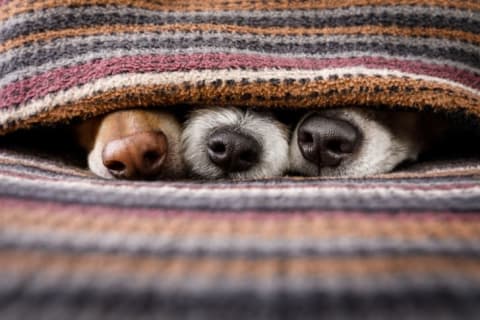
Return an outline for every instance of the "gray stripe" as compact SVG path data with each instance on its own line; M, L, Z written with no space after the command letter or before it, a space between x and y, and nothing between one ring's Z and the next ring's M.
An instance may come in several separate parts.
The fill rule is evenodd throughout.
M80 56L96 53L105 53L117 50L148 50L159 49L159 52L176 54L190 50L203 50L210 49L213 53L226 50L255 51L259 53L305 55L313 55L320 57L357 52L363 52L392 55L424 57L454 61L468 65L476 70L480 64L480 47L458 41L447 41L440 39L417 39L388 36L361 36L341 35L318 37L288 37L241 35L230 35L222 33L212 34L195 32L189 33L173 33L168 32L160 34L135 34L94 36L69 39L59 39L42 46L33 45L12 50L0 55L0 76L4 76L9 73L26 68L51 63L56 60L76 59Z
M292 179L285 177L273 179L228 181L216 180L208 181L209 188L213 190L220 188L227 188L240 191L244 188L261 187L266 189L274 187L276 188L309 187L319 186L337 188L342 187L361 188L374 188L379 187L384 188L395 187L405 188L409 187L416 188L423 188L442 187L456 185L471 185L477 181L464 176L439 176L441 177L415 178L376 178L372 177L368 179L357 178L343 179L340 181L334 178L330 179L320 178ZM37 167L33 162L31 166L27 164L19 165L9 165L1 164L0 168L3 172L2 175L15 177L21 175L29 174L32 178L39 179L45 178L66 181L78 181L83 178L82 182L92 178L88 173L87 169L81 170L80 168L67 166L59 166L61 164L50 164L54 167L44 168L43 166ZM167 181L170 186L177 188L192 188L203 187L206 185L205 181L190 180L186 181L181 180ZM94 185L111 185L113 181L93 178ZM127 186L131 185L131 181L115 181L115 185ZM32 161L46 162L46 159L32 159ZM71 170L72 174L66 174L64 170ZM76 174L75 170L79 170L80 174ZM458 166L458 170L462 169L462 166ZM152 184L144 182L147 186ZM137 185L142 184L138 180ZM54 168L59 165L58 169ZM164 184L165 182L158 182Z
M362 319L423 320L440 319L444 320L455 319L476 320L480 311L480 284L477 278L462 275L461 270L452 274L416 274L399 272L388 276L370 276L362 278L342 277L293 277L279 273L275 278L235 279L222 277L221 273L213 276L199 278L186 273L183 277L167 278L160 273L154 277L113 277L104 273L84 275L74 274L50 275L39 270L29 275L3 272L0 276L0 294L2 310L2 319L47 319L51 320L78 319L126 319L193 319L198 320L225 319L233 320L256 319L326 319L333 320L357 319L360 313Z
M327 52L316 54L278 54L255 51L247 49L243 50L233 48L203 47L197 48L189 48L182 50L182 54L207 53L220 53L243 54L267 56L274 58L278 57L291 58L313 58L322 59L381 56L382 58L393 59L397 59L405 61L419 61L428 64L444 65L467 71L474 73L480 73L480 69L454 60L450 60L440 57L422 58L422 57L409 54L403 55L389 55L388 53L377 51L358 51L340 52L336 54L330 54ZM14 70L0 78L0 88L11 82L18 81L55 69L80 64L87 63L93 60L135 56L144 55L158 55L177 54L176 50L160 48L134 49L123 49L107 50L97 52L93 51L83 54L75 55L69 58L59 58L61 59L46 62L40 65L30 65L23 63ZM8 55L8 59L12 59L17 54L25 54L32 57L32 48L25 49L14 54ZM0 54L0 61L7 57ZM21 65L25 65L24 69Z
M306 187L312 187L321 185L323 187L379 187L386 188L391 187L402 188L413 187L411 188L448 187L454 185L465 185L470 186L478 181L467 176L438 176L440 177L416 178L379 178L371 177L367 179L359 178L347 178L339 180L334 178L329 179L309 177L304 179L292 179L288 177L260 180L227 180L227 182L220 180L214 180L208 181L208 186L213 189L220 188L229 188L234 189L249 188L253 186L265 188ZM9 162L18 162L18 165L4 164L0 164L0 168L3 172L0 176L13 177L26 174L30 174L37 179L48 178L64 181L87 181L91 179L95 185L114 185L131 186L132 181L114 181L88 176L88 169L68 165L64 163L55 162L51 162L45 158L39 158L34 155L28 156L28 152L24 152L26 157L18 156L9 157ZM171 187L188 188L205 187L206 183L202 180L196 180L180 181L176 180L167 182ZM477 160L470 162L462 162L459 160L458 164L449 168L453 170L460 170L475 165L472 169L479 169L477 165ZM145 182L135 181L136 185L144 185L151 186L151 182ZM79 170L80 175L73 171L72 174L65 174L65 170ZM19 163L24 160L29 160L29 163ZM0 154L5 150L0 150ZM421 170L418 174L422 174Z
M18 15L3 22L0 34L0 42L34 32L40 32L57 29L106 24L159 24L182 23L208 23L246 25L262 27L279 26L302 27L346 26L365 25L393 25L411 27L432 27L464 30L476 33L480 32L480 15L473 11L419 6L373 6L357 7L353 6L348 8L340 8L327 10L262 11L170 12L156 12L138 8L118 7L114 8L108 7L56 8Z
M109 185L96 185L88 181L76 182L11 179L4 176L0 181L0 195L30 199L50 200L69 203L106 205L124 207L209 211L245 211L249 210L268 211L300 211L319 210L372 211L428 211L471 212L480 210L480 192L479 188L440 190L424 190L418 189L404 190L391 187L383 188L364 188L354 189L350 187L329 189L325 188L295 188L286 189L276 188L261 188L236 190L228 188L212 190L206 185L202 188L169 188L166 183L139 186L133 183L129 186L116 186L114 181Z
M182 50L182 54L191 54L202 53L202 54L219 52L223 53L256 55L263 56L269 56L273 58L281 57L286 58L294 58L298 59L305 58L330 59L335 58L370 57L380 56L389 59L397 59L405 61L417 61L428 64L444 65L467 71L474 73L480 74L480 68L475 68L453 60L444 59L443 57L431 58L423 58L418 56L410 55L395 56L382 52L364 51L366 52L352 51L334 54L300 54L296 55L290 54L284 54L266 53L249 50L241 50L230 48L218 50L218 47L210 48L206 47L204 48L195 48ZM90 62L94 60L145 55L160 55L173 54L178 53L171 50L161 48L156 49L123 49L109 50L97 52L91 52L69 58L50 61L38 66L27 66L11 72L0 78L0 88L12 82L19 81L51 70Z
M437 255L480 257L480 238L468 240L456 238L453 231L451 239L396 240L385 237L372 239L351 237L313 238L291 239L287 237L282 239L263 239L256 237L241 236L215 237L194 237L186 235L175 236L158 234L153 236L108 232L99 233L85 232L37 231L33 230L25 231L17 231L7 226L0 233L0 248L17 250L21 249L63 251L67 253L113 253L120 252L131 255L177 256L206 256L267 258L272 257L299 257L389 255Z

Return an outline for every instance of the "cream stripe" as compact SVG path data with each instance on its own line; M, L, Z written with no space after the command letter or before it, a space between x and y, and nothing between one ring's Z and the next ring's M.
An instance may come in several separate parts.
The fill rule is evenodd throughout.
M383 197L411 200L412 197L421 197L426 200L431 198L446 199L454 198L468 200L473 196L478 197L480 193L480 185L443 189L424 189L418 188L406 189L395 185L381 186L363 186L357 189L353 189L348 186L321 186L323 185L277 188L267 188L263 186L255 186L241 189L241 195L237 189L228 189L216 188L213 193L210 185L201 186L196 184L194 189L187 186L177 186L167 185L163 182L144 184L132 183L128 185L111 184L105 185L96 184L95 180L75 179L66 181L62 178L58 180L34 180L27 176L21 177L1 176L0 185L9 185L13 188L19 186L33 189L38 191L45 190L47 194L63 193L67 190L72 191L67 195L78 201L78 193L93 192L99 197L108 193L116 198L132 199L137 196L160 197L168 199L188 199L193 201L197 199L208 199L212 201L219 201L230 196L252 197L253 198L260 197L264 199L279 199L293 197L316 197L321 196L322 198L337 197L350 198L354 195L372 199Z
M2 110L0 117L0 123L5 123L14 119L25 119L41 111L44 112L53 109L58 106L74 102L90 96L94 93L106 92L114 89L144 85L181 84L185 82L195 83L199 81L211 82L218 79L224 79L240 81L244 78L251 79L283 79L287 78L296 79L308 78L313 79L318 76L326 78L332 75L343 76L347 74L354 75L371 75L404 77L443 84L470 92L475 95L480 95L480 91L458 83L441 78L383 69L373 69L362 67L352 67L350 68L339 68L316 70L291 70L265 69L256 71L250 70L212 70L183 72L122 74L100 79L85 85L50 94L42 98L21 105L14 109Z
M290 238L288 234L280 238L265 237L260 234L256 236L218 236L214 234L208 237L190 236L186 234L181 234L177 236L160 234L156 235L129 234L110 232L95 233L87 232L66 232L51 230L18 230L7 224L0 234L0 241L3 245L8 244L18 247L47 246L53 248L71 248L79 250L102 251L119 251L133 253L146 250L155 252L175 250L183 254L192 254L200 250L213 254L246 252L251 251L266 254L279 251L302 254L300 251L313 251L317 254L350 253L360 250L405 252L409 250L431 252L445 251L454 253L466 250L480 254L479 238L466 239L457 237L441 238L431 238L431 234L426 234L423 238L413 239L409 237L405 239L380 233L375 237L344 236L340 233L336 236L324 237L320 235L316 237Z

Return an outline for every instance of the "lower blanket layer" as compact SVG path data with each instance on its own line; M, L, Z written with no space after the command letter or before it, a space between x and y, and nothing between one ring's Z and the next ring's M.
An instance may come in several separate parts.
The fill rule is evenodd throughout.
M145 183L101 180L84 171L61 162L3 150L0 155L0 313L3 319L217 319L340 319L361 317L365 319L476 319L480 311L480 164L469 161L421 166L414 170L362 180L330 180L286 178L274 181L238 182L157 182Z

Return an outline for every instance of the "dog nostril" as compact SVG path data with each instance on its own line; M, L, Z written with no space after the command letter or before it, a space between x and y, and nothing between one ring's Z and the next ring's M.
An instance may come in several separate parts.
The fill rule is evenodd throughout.
M360 140L360 135L355 127L348 122L343 120L325 117L318 114L312 114L301 123L298 128L298 146L304 158L320 167L330 166L331 167L337 166L345 159L353 154Z
M160 154L159 156L158 152L152 151L148 151L143 154L143 159L146 165L147 164L153 164L160 159Z
M226 152L226 147L224 143L217 141L210 144L209 147L211 151L218 154L222 154Z
M249 150L242 152L239 156L239 160L245 162L250 162L252 163L258 160L258 154L255 152L251 150Z
M302 131L300 132L299 133L299 141L302 143L306 144L310 144L314 142L314 140L313 136L310 132Z
M325 146L328 151L338 154L347 153L351 153L353 150L354 145L352 143L338 139L332 139L334 140L327 141Z
M227 172L235 172L246 171L255 165L259 160L259 156L261 151L261 147L256 139L233 128L224 128L218 129L210 135L207 145L207 150L209 158L213 164Z
M121 172L125 170L126 168L125 164L119 161L111 161L104 163L104 164L107 168L108 169L112 171L120 173Z
M338 140L331 140L333 141L328 141L325 146L327 150L328 150L335 153L342 153L341 148L341 142Z

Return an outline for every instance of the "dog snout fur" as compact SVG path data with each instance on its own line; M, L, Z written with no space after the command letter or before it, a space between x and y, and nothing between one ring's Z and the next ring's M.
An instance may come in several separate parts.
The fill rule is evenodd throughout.
M292 172L308 176L329 176L338 177L342 176L361 177L390 171L403 162L416 159L424 146L427 139L427 134L423 134L422 119L419 113L409 112L393 112L344 107L344 108L323 110L308 112L298 123L293 131L289 152L290 160L290 168Z
M283 175L288 167L288 130L286 126L277 120L270 113L234 108L206 108L192 112L186 123L182 136L182 142L184 158L187 166L193 175L208 179L230 178L235 179L258 179L279 176Z
M185 169L180 150L181 123L170 113L156 110L133 109L135 110L116 111L107 115L88 120L77 126L75 130L78 142L88 151L88 165L91 171L97 175L104 178L131 179L141 180L178 178L184 175Z
M359 177L388 172L403 162L412 161L445 131L446 125L442 120L415 112L354 108L350 107L309 111L292 124L290 118L297 119L297 115L283 119L280 114L232 107L228 108L204 108L193 111L182 127L178 119L168 111L137 109L118 111L85 121L75 127L77 140L88 152L88 165L91 171L100 177L123 179L171 179L184 177L186 173L205 179L258 179L282 176L287 172L308 176ZM291 129L277 119L282 119Z

